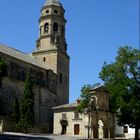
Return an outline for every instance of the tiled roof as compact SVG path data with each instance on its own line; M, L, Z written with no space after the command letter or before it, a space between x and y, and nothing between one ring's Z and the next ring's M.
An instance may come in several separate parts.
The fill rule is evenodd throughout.
M33 54L28 54L15 49L10 47L8 47L4 45L1 45L0 43L0 53L2 53L12 57L23 61L27 63L29 63L36 66L40 67L44 69L48 69L47 65L45 64L46 65L43 64L38 60L31 55Z
M104 88L104 86L102 85L98 85L100 86L97 86L91 89L94 90Z
M49 5L62 6L60 2L58 1L60 0L46 0L44 7L45 6Z
M77 107L76 101L75 103L71 103L58 106L51 108L54 109L60 109L73 108Z

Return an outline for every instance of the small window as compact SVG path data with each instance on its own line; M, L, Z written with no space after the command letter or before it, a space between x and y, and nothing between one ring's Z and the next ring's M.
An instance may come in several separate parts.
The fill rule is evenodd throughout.
M54 10L54 13L57 14L59 12L56 10Z
M62 120L66 120L66 114L62 114Z
M46 61L46 57L44 57L43 59L44 63Z
M60 73L59 81L61 84L63 80L62 73Z
M49 10L46 10L46 14L50 13L49 12Z
M49 29L49 24L47 23L45 23L44 28L44 33L48 33Z
M59 24L55 23L53 25L53 32L56 33L58 32L58 25Z
M79 119L79 113L78 112L74 112L74 119Z
M64 35L64 31L65 33L64 28L64 26L61 27L61 33L63 37Z
M124 133L128 133L128 126L124 126Z
M40 36L41 34L41 26L40 28Z

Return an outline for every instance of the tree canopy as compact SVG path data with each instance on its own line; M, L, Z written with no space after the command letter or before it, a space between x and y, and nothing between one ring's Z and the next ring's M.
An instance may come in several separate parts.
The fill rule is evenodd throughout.
M84 85L81 90L80 98L81 102L79 106L77 108L79 112L84 112L84 109L87 108L88 104L90 101L91 97L90 90L92 86L90 85Z
M17 125L18 121L19 123L20 117L20 107L19 102L17 98L14 99L13 108L14 108L13 115L15 119Z
M96 83L92 85L88 84L83 86L81 90L80 98L81 102L79 106L77 108L78 111L82 113L82 111L83 113L85 109L88 108L89 102L90 104L92 94L90 94L90 91L91 89L100 85L100 83Z
M26 132L28 127L29 128L30 128L34 126L34 95L32 87L32 83L31 78L29 74L30 73L27 73L25 81L24 95L23 96L21 104L21 113L20 120L18 124L19 127L24 128L25 133Z
M140 51L136 49L132 49L131 47L126 46L124 47L120 47L118 51L118 54L115 60L115 61L110 64L104 63L104 67L103 65L102 70L100 73L100 77L104 82L105 87L106 87L109 92L110 109L111 111L116 113L118 118L118 123L123 126L123 125L127 124L131 127L135 127L137 132L140 127ZM137 136L135 136L136 138L137 140Z

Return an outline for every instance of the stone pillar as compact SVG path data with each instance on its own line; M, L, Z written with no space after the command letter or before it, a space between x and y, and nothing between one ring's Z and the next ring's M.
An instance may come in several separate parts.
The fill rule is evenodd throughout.
M104 130L103 129L104 125L102 121L100 119L98 122L98 127L99 125L98 130L99 138L102 138L100 139L104 138Z
M1 119L0 129L0 133L3 133L4 131L3 119L2 121Z

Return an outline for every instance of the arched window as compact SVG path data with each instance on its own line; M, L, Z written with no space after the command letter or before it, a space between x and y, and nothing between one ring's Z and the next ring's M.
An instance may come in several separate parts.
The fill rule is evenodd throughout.
M59 24L55 23L53 25L53 32L56 33L58 32L58 25Z
M47 23L45 23L44 28L44 33L48 33L49 29L49 24Z
M65 33L64 29L65 30L63 25L62 24L61 31L62 36L64 36L64 31Z
M46 10L46 14L50 13L49 12L49 10Z
M44 63L46 61L46 57L44 57L43 59Z

